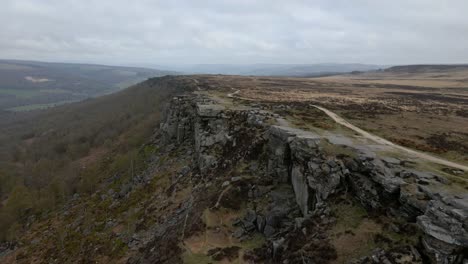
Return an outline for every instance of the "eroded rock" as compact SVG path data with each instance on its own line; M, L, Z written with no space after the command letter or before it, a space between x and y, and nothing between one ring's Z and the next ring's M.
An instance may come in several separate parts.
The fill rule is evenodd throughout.
M332 196L339 191L346 190L369 211L379 213L386 212L396 217L400 217L412 222L416 220L423 234L422 243L425 254L436 263L462 263L468 249L468 196L454 196L440 191L442 186L451 184L448 179L440 175L405 168L402 160L389 157L380 158L370 150L358 149L348 146L345 154L339 152L335 153L323 150L323 143L330 144L337 148L342 147L329 142L325 138L309 132L282 126L269 126L265 121L268 115L258 110L229 110L208 100L191 99L185 98L174 98L168 110L166 121L161 125L164 141L179 143L193 139L198 168L203 175L217 168L228 168L253 153L251 146L256 143L266 141L266 163L256 162L251 172L260 174L256 176L277 186L284 184L292 186L294 205L290 204L285 194L271 192L270 208L261 211L249 211L242 221L242 233L259 232L277 243L279 234L297 229L303 234L303 222L310 217L316 215L326 220L330 211L327 204ZM421 259L418 252L406 248L403 254L379 251L358 263L399 263L396 256L406 256L416 263L420 263ZM244 197L251 200L259 199L268 192L252 186ZM256 138L251 130L256 128L269 129L264 138ZM239 176L229 178L234 183L241 181ZM283 247L281 244L274 251L277 256ZM300 208L301 215L294 215L293 211ZM283 244L290 243L287 237ZM301 219L300 224L294 219Z

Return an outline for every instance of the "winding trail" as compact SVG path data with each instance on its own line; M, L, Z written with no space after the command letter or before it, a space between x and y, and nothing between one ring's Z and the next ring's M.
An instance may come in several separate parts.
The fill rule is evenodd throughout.
M232 93L228 93L227 96L227 97L231 98L238 94L240 91L241 90L237 90Z
M370 133L355 126L333 112L325 108L314 105L310 105L322 111L339 124L344 126L358 133L364 137L377 143L384 145L390 146L408 153L416 157L447 166L459 169L464 171L468 171L468 166L467 166L432 156L428 154L413 150L393 143L385 139Z

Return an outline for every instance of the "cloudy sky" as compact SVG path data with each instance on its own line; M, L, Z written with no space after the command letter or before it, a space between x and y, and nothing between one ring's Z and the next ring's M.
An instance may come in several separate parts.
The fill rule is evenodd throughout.
M270 0L163 0L97 0L0 0L0 58L117 64L246 63L315 63L328 62L390 64L431 63L468 63L468 0L390 0L386 1L366 0L321 0L317 1L295 0L282 1Z

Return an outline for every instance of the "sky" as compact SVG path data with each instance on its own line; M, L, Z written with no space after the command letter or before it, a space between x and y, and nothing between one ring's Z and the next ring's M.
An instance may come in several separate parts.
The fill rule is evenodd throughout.
M464 0L334 0L290 0L286 1L268 0L163 0L0 0L0 58L69 62L80 62L122 65L207 64L247 64L260 63L305 64L332 62L338 63L401 64L436 63L468 63L468 1Z

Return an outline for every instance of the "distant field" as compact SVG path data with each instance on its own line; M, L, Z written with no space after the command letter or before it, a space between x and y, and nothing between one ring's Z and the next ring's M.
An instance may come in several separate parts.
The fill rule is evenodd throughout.
M19 112L36 110L45 109L61 105L74 102L78 102L75 100L68 100L64 101L46 104L35 104L20 106L7 109L8 111Z
M401 66L394 67L386 70L357 74L349 74L326 77L318 78L317 79L329 82L352 83L350 84L368 83L397 85L416 86L432 88L468 88L468 66L461 65L463 66L444 68L435 66L421 66L418 68L409 66L405 68Z
M3 95L10 95L14 96L18 98L30 98L38 95L41 93L40 90L26 90L12 89L0 88L0 97Z
M10 89L0 88L0 97L3 95L10 95L14 96L18 98L32 98L36 96L39 96L43 94L55 94L70 93L70 92L63 89L48 89L32 90L14 89Z

